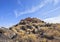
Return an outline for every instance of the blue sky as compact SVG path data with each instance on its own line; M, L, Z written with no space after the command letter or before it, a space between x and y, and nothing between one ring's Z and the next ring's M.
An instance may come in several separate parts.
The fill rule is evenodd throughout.
M36 17L41 19L47 22L54 23L60 23L60 0L0 0L0 26L8 27L17 23L22 19L28 17Z

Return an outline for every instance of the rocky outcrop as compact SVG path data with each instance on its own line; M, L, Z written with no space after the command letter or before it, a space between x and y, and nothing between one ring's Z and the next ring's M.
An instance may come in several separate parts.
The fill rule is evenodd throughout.
M0 30L0 42L60 42L60 24L53 24L47 23L41 20L36 18L32 18L28 17L29 18L23 19L18 23L19 24L14 25L8 29L8 28L1 27Z

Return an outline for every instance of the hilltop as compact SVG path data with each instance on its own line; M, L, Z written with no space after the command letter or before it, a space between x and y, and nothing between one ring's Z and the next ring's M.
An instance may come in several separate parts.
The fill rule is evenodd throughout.
M0 42L60 42L60 24L54 24L50 23L52 24L48 23L47 23L37 18L32 18L28 17L28 18L23 19L18 23L12 26L13 27L9 27L9 29L8 29L4 27L1 27L0 30Z

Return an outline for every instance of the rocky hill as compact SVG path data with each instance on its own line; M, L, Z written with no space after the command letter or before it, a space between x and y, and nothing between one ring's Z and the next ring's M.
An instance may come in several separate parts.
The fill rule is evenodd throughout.
M41 20L36 18L32 18L28 17L29 18L23 19L18 23L19 24L14 25L8 29L3 27L0 28L0 42L60 42L60 24L53 24L47 23Z

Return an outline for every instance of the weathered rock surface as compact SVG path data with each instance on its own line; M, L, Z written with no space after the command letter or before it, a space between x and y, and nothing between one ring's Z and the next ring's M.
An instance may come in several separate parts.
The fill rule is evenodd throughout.
M0 42L60 42L60 24L50 24L45 22L41 20L36 18L32 18L28 17L29 18L23 19L17 24L13 26L8 29L3 27L0 28Z

